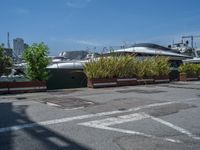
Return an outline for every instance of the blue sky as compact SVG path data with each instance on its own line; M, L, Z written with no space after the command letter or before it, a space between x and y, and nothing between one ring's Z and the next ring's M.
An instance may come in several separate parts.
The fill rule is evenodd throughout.
M1 20L0 27L0 43L6 43L6 34L9 30L11 39L18 37L23 38L27 44L44 41L49 46L51 54L55 55L64 50L77 50L96 47L99 49L105 46L114 46L123 45L124 43L131 44L142 42L151 42L163 45L171 44L173 40L177 43L182 35L200 35L200 0L0 0L1 4L0 15ZM200 39L195 40L197 46L200 46Z

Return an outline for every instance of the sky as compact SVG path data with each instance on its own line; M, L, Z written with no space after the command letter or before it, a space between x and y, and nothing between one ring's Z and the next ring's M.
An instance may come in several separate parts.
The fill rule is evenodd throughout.
M200 0L0 0L0 43L7 43L7 33L9 30L11 45L13 39L18 37L23 38L25 42L29 44L43 42L48 45L51 55L58 55L61 51L75 50L81 50L90 49L94 51L101 51L103 47L112 47L137 43L154 43L166 46L175 42L180 42L182 35L200 35ZM200 38L195 39L195 45L200 47Z

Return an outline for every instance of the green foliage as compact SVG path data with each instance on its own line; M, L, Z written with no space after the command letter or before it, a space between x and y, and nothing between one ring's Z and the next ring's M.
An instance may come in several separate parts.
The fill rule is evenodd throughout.
M113 69L115 73L115 77L120 78L128 78L135 77L135 68L134 66L136 62L137 61L135 57L128 55L124 56L118 56L114 57L114 62Z
M155 72L156 76L164 76L169 74L170 72L170 67L169 58L168 57L156 56L155 59L155 70L156 68Z
M89 79L96 78L130 78L134 77L141 78L150 78L156 76L168 75L170 71L168 60L168 58L163 57L147 58L143 60L139 60L139 59L133 56L128 55L122 56L116 56L114 55L110 57L101 57L97 60L93 60L85 64L84 69L85 74L86 74Z
M40 81L47 80L48 76L48 72L47 72L46 68L49 62L48 55L48 48L44 43L40 43L38 44L34 43L24 51L23 56L24 59L27 64L26 73L27 77L31 79L32 80L38 80Z
M4 74L5 75L7 75L11 72L12 60L10 57L5 55L4 52L2 45L3 46L2 44L0 47L0 76Z
M114 76L114 71L112 71L114 63L114 59L113 57L109 58L101 57L97 60L92 60L88 63L86 63L84 67L84 71L89 79L96 78L113 78Z
M200 64L199 64L185 63L187 64L182 64L179 68L179 72L181 73L185 73L190 76L196 76L200 75Z

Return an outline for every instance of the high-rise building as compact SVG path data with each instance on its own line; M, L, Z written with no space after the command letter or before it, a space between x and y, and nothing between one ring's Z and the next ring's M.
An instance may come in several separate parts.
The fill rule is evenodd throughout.
M21 38L17 38L13 40L13 49L16 56L19 57L21 56L24 50L24 40Z

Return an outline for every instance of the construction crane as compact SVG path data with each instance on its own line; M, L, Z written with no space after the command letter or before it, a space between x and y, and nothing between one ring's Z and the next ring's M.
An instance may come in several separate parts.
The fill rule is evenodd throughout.
M182 40L185 39L186 39L190 38L191 40L191 46L193 50L194 48L194 38L200 38L200 35L195 36L191 35L192 36L182 36Z
M191 39L191 43L192 51L194 52L195 56L195 57L199 57L196 50L194 49L194 45L193 41L194 43L194 38L200 38L200 35L195 36L191 35L192 36L182 36L182 40L186 38L190 38Z
M7 46L10 50L10 35L8 31L7 34Z

